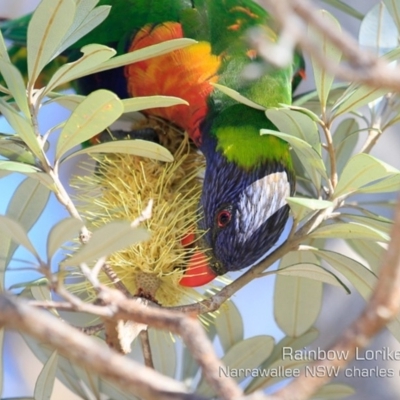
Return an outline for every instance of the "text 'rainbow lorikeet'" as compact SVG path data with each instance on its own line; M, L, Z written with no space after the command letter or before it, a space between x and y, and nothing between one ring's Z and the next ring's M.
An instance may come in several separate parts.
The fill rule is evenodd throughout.
M120 53L137 50L167 40L186 37L198 40L196 44L173 52L93 76L79 82L81 92L85 94L99 88L111 89L122 98L137 96L163 95L180 97L188 102L189 106L182 105L148 110L149 115L161 117L187 131L193 141L203 153L206 159L204 182L200 203L202 215L199 225L206 232L197 242L204 252L195 253L180 284L190 286L199 286L224 273L242 269L262 259L279 238L288 219L289 209L285 199L294 193L295 177L288 144L276 137L269 135L260 136L260 129L276 129L262 111L237 102L212 86L213 83L219 83L235 90L252 101L264 107L274 107L291 102L293 68L278 70L269 69L267 73L253 80L246 80L242 74L244 68L259 57L246 38L249 28L259 28L273 39L274 35L270 27L271 19L265 10L250 0L100 0L98 5L112 5L110 15L103 23L68 50L70 55L86 44L97 43L113 47ZM3 26L4 37L12 39L12 22Z

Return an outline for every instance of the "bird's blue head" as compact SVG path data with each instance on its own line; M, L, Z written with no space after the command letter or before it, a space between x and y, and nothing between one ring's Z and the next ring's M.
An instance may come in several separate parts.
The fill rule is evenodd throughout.
M229 162L222 153L216 150L214 142L208 146L214 146L213 151L205 151L207 161L200 205L201 218L198 226L204 233L197 243L209 260L205 266L205 258L196 258L197 265L192 268L189 264L188 271L192 271L194 283L196 272L210 268L210 281L214 275L222 275L227 272L239 270L252 265L261 260L277 241L282 233L289 215L289 208L285 199L293 193L294 182L293 177L282 164L274 161L263 163L249 169L244 169L233 162ZM206 283L205 276L201 283Z

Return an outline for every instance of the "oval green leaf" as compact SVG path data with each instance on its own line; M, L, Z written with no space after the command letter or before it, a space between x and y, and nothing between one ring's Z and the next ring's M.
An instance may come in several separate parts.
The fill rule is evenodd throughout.
M73 22L76 8L74 0L42 0L33 14L28 27L27 45L28 57L28 74L31 87L46 64L57 55L57 51L60 47L61 43Z
M83 225L83 222L75 218L70 217L62 220L52 227L47 239L47 255L49 264L55 252L59 250L61 246L66 242L77 236L79 232Z
M222 346L225 353L237 343L243 340L244 336L244 330L243 321L240 313L233 301L229 300L221 307L219 312L215 321L216 330Z
M40 169L36 167L22 163L18 162L10 161L4 161L0 160L0 169L3 170L16 172L23 173L35 173L40 171Z
M94 67L108 60L116 54L115 50L109 47L97 44L91 44L83 47L81 50L83 54L77 61L70 63L64 65L56 71L47 85L43 95L66 83L79 78L88 74L88 71Z
M61 133L57 143L56 154L56 159L58 159L69 150L92 137L102 131L118 119L123 112L123 106L121 100L112 92L105 90L97 90L89 95L75 110L67 121Z
M119 153L130 154L155 159L160 161L169 162L173 162L173 156L167 149L160 145L149 141L138 139L129 140L125 139L123 140L119 140L108 142L85 148L70 154L61 161L63 162L75 156L83 154L115 153Z
M14 140L13 138L7 139L9 138L0 139L0 155L6 158L10 161L14 161L19 162L33 166L37 165L36 164L36 159L32 152L29 151L29 150L22 140Z
M76 42L103 22L107 17L111 9L111 6L105 5L97 7L93 9L98 2L98 0L86 0L84 1L78 1L74 21L64 38L62 43L58 51L59 54Z
M114 252L135 244L140 241L143 241L149 239L150 235L146 229L140 228L132 228L130 222L124 221L114 221L103 226L92 233L90 241L84 245L74 254L63 261L61 265L78 265L82 263L90 262L96 259L113 253Z
M42 149L39 144L39 143L32 126L30 122L22 116L6 102L0 97L0 111L14 130L18 135L35 155L40 161L45 162Z
M335 150L336 162L336 168L338 173L341 174L345 165L348 161L356 146L358 142L359 134L358 130L359 126L357 120L354 118L349 118L342 121L338 126L334 133L333 138L333 145Z
M123 99L122 101L124 108L124 113L135 112L151 108L162 107L168 107L176 105L189 105L189 103L181 98L170 96L142 96L144 97L139 97L127 99Z
M223 376L227 375L236 381L239 382L245 379L246 375L241 374L239 369L252 370L256 368L266 360L273 350L274 344L274 339L270 336L260 335L246 339L237 343L223 356L221 360L226 367L222 371L218 372ZM211 397L215 396L215 392L208 383L203 378L200 383L196 392L196 393L206 397Z
M19 108L26 117L30 119L30 113L27 100L26 90L26 86L24 82L23 78L19 70L7 60L0 58L0 71L3 78L6 84Z
M385 2L380 2L370 9L361 23L359 33L359 44L367 50L373 52L377 55L381 55L399 46L397 41L398 32L395 24L384 3Z
M51 400L51 394L52 394L57 370L58 362L58 352L55 350L47 361L39 375L38 379L37 379L34 391L34 395L35 399Z
M306 114L286 108L274 109L269 109L266 111L266 115L281 132L286 132L301 139L309 144L321 155L321 144L317 126L315 122Z
M153 362L155 370L165 375L170 377L174 377L176 372L177 364L177 356L176 351L175 344L172 339L170 333L152 328L148 330Z
M240 103L252 108L263 111L267 109L263 106L258 104L245 97L235 90L223 85L215 83L212 83L212 86L219 90L226 95Z
M124 66L129 64L147 59L153 57L159 56L174 50L180 49L191 45L197 43L197 42L191 39L184 38L180 39L175 39L164 42L154 45L132 52L115 57L111 59L92 69L90 72L94 73L116 68Z
M362 296L364 299L368 299L376 283L377 279L376 275L362 264L350 258L339 253L327 250L316 249L314 250L309 250L324 260L340 273L344 275Z
M329 284L335 286L342 287L350 295L350 290L336 275L322 267L322 266L318 264L303 263L301 264L288 266L283 268L280 268L277 272L278 275L294 276L306 278L318 281Z
M400 172L395 168L372 156L367 154L362 153L356 155L351 158L344 168L335 190L334 196L338 197L344 194L348 195L369 184L377 180L393 176L398 176Z
M338 65L341 59L342 53L332 42L326 35L322 34L320 30L316 30L311 26L308 27L308 34L309 38L314 41L316 49L331 65ZM334 80L334 76L326 71L326 69L322 67L315 57L311 57L316 88L320 101L323 113L326 108L328 96ZM318 13L322 23L330 24L339 34L341 31L341 27L338 21L329 13L325 10L319 10Z
M390 240L390 236L388 234L370 226L364 224L352 222L348 222L344 223L335 223L319 227L319 228L309 234L310 238L328 238L355 239L359 239L377 241L381 241L386 242Z
M326 173L326 169L323 161L321 157L315 149L309 144L303 140L292 135L285 133L269 130L263 129L259 132L262 134L270 134L276 136L289 143L297 154L307 172L316 188L318 189L320 188L321 176L328 180Z
M306 278L290 276L278 275L276 279L274 291L274 312L276 321L279 327L289 336L297 337L301 335L311 328L319 314L322 300L322 283L317 281ZM310 264L319 264L318 260L313 254L303 251L297 251L286 254L281 260L279 267L280 270L291 265Z
M340 399L345 398L352 395L356 392L354 388L348 385L342 384L335 383L331 384L328 384L324 386L315 393L311 398L316 400L319 399L329 400L334 399Z
M0 231L3 233L0 235L1 241L6 240L9 238L13 240L20 245L26 248L30 253L34 255L36 259L40 262L40 257L39 257L26 232L20 223L6 216L0 215Z
M333 206L333 203L329 201L323 200L295 197L287 197L286 200L290 207L296 221L300 222L304 218L314 211L327 208Z
M12 198L9 203L7 208L6 215L14 220L19 222L26 231L29 231L37 221L42 214L48 202L50 195L50 191L42 187L42 185L37 181L28 177L18 186L14 193Z

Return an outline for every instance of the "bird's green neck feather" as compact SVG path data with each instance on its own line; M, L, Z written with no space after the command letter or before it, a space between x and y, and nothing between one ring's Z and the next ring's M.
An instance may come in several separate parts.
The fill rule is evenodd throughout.
M214 121L211 131L211 135L214 135L217 140L217 146L216 150L222 152L229 162L233 162L245 169L249 169L266 162L279 162L283 164L290 170L293 168L288 144L280 139L270 135L260 135L260 129L272 129L276 130L276 128L266 117L264 112L250 108L241 104L236 104L224 110Z

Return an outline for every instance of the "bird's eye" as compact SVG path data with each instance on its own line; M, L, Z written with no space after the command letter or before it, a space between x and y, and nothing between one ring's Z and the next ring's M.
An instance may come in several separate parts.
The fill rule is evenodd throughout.
M223 228L227 226L231 220L232 216L231 211L229 210L224 209L224 210L219 211L217 215L217 224L219 228Z

